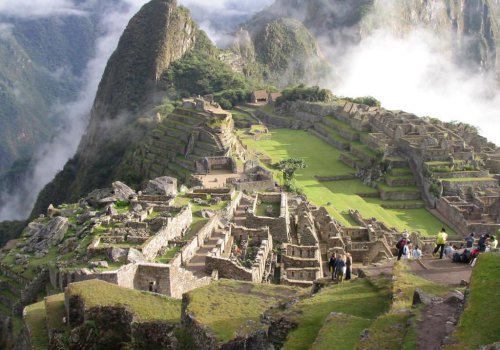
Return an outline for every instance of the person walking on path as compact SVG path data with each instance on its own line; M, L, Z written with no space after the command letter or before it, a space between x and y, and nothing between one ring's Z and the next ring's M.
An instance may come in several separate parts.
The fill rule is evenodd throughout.
M337 259L335 251L331 256L329 260L329 269L331 273L332 279L333 280L335 280L336 276L336 265Z
M438 258L442 259L443 257L444 249L447 238L447 234L445 228L441 228L443 229L438 233L436 241L436 246L433 252L433 254L436 254L438 251L439 249L440 253L440 257Z
M397 250L398 248L398 253L397 260L399 261L404 254L407 249L407 244L410 243L409 236L410 235L406 232L405 231L402 235L402 236L398 241L396 245Z
M341 255L337 258L336 267L336 271L337 279L338 283L342 283L343 280L346 272L346 257L345 255Z
M347 253L346 256L346 271L345 280L349 280L351 279L352 269L352 257L350 253Z

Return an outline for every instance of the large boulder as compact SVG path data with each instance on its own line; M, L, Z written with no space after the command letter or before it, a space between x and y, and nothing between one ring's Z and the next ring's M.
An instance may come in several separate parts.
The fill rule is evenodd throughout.
M108 258L113 262L124 262L127 258L128 253L127 250L121 248L115 247L112 248L108 250Z
M66 233L68 229L69 225L68 219L64 217L55 217L45 225L39 226L34 225L29 228L31 236L27 242L27 251L32 252L46 250L52 247L57 245L63 241ZM34 231L35 227L38 227L38 230Z
M160 195L171 196L173 197L177 195L177 179L172 177L164 176L163 177L159 177L149 181L143 193L147 195Z
M127 257L127 261L130 263L137 263L146 261L146 259L144 255L139 250L132 248L130 248Z
M111 188L99 189L92 191L85 199L90 206L95 207L102 207L115 202L119 200L129 200L130 197L136 195L135 191L123 183L118 181L113 183Z

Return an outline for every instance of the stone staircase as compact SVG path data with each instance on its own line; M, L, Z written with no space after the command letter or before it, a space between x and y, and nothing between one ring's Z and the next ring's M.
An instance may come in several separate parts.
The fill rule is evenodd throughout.
M216 228L213 232L209 239L207 239L204 243L198 250L194 256L186 263L185 269L191 272L198 277L208 275L205 271L205 263L207 254L213 250L216 247L218 240L224 238L224 229ZM231 246L228 244L223 254L229 256Z

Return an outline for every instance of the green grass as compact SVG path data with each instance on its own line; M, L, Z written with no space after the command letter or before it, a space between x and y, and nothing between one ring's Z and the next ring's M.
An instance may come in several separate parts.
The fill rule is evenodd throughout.
M318 182L314 176L334 176L351 174L353 170L339 160L341 151L334 148L318 138L306 132L286 129L275 129L271 131L272 139L261 140L257 141L250 138L243 138L244 142L250 149L269 156L273 162L292 157L304 159L308 167L297 171L296 183L314 204L326 207L332 217L347 226L355 225L346 212L350 209L357 209L366 218L376 217L390 227L395 227L400 230L406 229L411 231L418 230L424 235L433 235L444 225L425 209L387 209L380 207L383 202L380 198L361 198L355 193L372 193L377 190L363 184L360 180L352 180L325 182ZM326 206L329 201L331 205Z
M357 344L360 334L364 329L368 328L372 321L372 320L362 318L344 314L334 314L329 316L328 316L315 341L310 348L312 350L330 350L334 348L343 349L353 349Z
M156 257L155 261L159 263L161 263L168 264L181 249L181 247L177 246L175 246L168 250L164 255Z
M30 331L31 337L31 342L33 349L40 350L44 350L48 348L49 342L48 333L46 325L46 314L45 303L46 302L42 301L28 306L25 309L26 314L25 319L25 323Z
M226 342L238 336L244 336L264 327L260 320L261 314L272 306L303 294L308 291L292 287L263 284L255 284L231 280L220 280L210 285L197 289L188 293L189 304L186 311L193 315L196 321L209 328L220 342Z
M64 330L68 327L63 321L63 319L66 315L65 306L64 301L65 303L65 297L64 293L48 296L45 301L45 307L47 311L47 325L50 330Z
M68 286L68 291L70 295L79 295L84 301L86 307L89 308L100 306L125 306L133 313L138 320L143 321L158 321L179 322L181 313L181 301L158 295L122 287L99 280L90 280L82 282L73 283Z
M280 213L280 203L268 203L264 202L258 205L257 206L256 211L256 215L259 216L263 216L267 217L270 216L266 211L268 206L272 206L272 213L273 211L272 217L279 217Z
M479 177L477 178L450 178L442 179L443 182L470 182L472 181L476 182L491 181L495 179L492 177Z
M464 311L461 316L453 337L459 341L458 344L450 345L444 348L448 350L471 349L475 349L482 345L487 345L499 341L500 329L500 299L497 294L500 289L500 280L498 277L498 272L500 265L500 253L484 253L479 256L477 263L473 269L470 286L470 291Z
M319 334L328 315L332 312L341 312L362 319L373 320L380 314L388 309L390 300L388 295L377 288L365 279L361 279L344 283L338 286L326 287L317 294L310 298L302 300L290 309L287 316L298 323L298 327L291 331L288 336L284 349L289 350L309 349ZM346 337L343 341L347 344L351 344L354 340ZM359 332L354 339L357 341L359 337ZM339 349L348 348L339 346ZM360 321L357 319L358 327Z

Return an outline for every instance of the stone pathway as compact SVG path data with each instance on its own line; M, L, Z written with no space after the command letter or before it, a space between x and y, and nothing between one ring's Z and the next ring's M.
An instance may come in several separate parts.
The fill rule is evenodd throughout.
M411 261L410 266L412 272L422 277L437 283L452 286L460 286L462 280L469 282L472 270L472 268L469 264L453 263L450 259L446 258L441 259L429 257L423 259L419 262L415 261Z
M207 240L203 246L199 248L195 256L192 257L186 265L186 269L198 275L202 274L206 275L205 270L205 265L206 255L216 246L217 242L223 235L223 231L220 229L215 229L211 237Z

